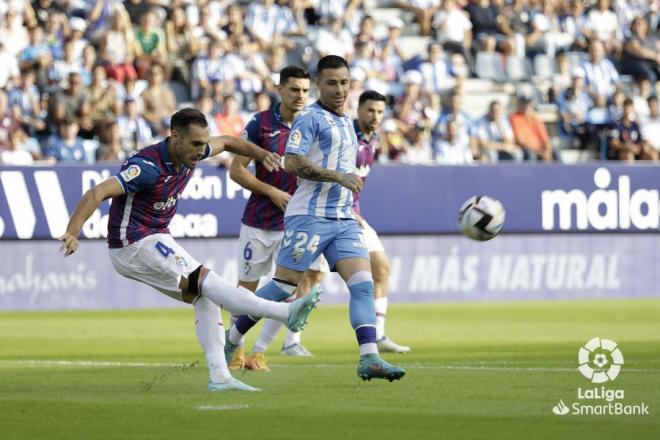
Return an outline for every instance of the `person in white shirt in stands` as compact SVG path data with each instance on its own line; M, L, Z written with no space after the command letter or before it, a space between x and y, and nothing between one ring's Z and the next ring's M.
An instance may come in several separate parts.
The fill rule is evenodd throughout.
M455 117L449 117L446 122L445 137L435 143L434 150L435 159L436 163L446 165L465 165L474 163L469 137L463 136L459 136L459 128Z
M611 53L616 48L620 46L620 40L622 36L617 16L613 11L609 9L610 5L610 0L598 0L596 7L591 10L587 16L587 20L583 29L583 32L588 39L598 39L603 41L606 53Z
M481 152L486 154L492 164L504 160L513 160L517 162L521 161L523 157L522 151L514 142L514 135L507 117L503 114L501 102L493 101L490 103L488 113L479 120L476 125L475 132L478 144Z
M471 69L474 65L474 61L471 53L472 39L472 25L467 14L457 5L455 0L445 0L440 11L436 15L433 22L433 26L436 30L437 40L442 44L445 51L451 53L461 54Z
M648 103L649 112L648 116L640 119L640 128L644 139L658 152L660 152L660 115L657 96L655 95L649 97L647 101Z

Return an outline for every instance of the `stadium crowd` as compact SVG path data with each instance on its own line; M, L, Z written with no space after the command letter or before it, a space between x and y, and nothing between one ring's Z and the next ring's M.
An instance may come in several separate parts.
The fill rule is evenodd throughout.
M351 65L352 83L347 108L354 116L360 92L371 88L388 96L388 113L382 127L378 160L419 164L447 164L560 159L562 150L586 151L592 160L657 160L660 149L660 120L657 97L660 54L658 0L269 0L254 1L208 0L10 0L0 2L0 163L20 165L34 163L121 161L134 150L167 136L169 117L177 108L192 104L208 115L211 134L240 135L251 114L268 108L274 101L279 70L292 63L313 70L319 57L330 54L344 56Z

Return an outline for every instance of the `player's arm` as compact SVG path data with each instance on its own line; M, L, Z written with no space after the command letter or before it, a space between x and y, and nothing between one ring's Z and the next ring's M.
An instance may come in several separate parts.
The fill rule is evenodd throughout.
M211 137L209 143L211 150L210 156L214 156L224 151L228 151L235 154L248 157L256 160L262 162L265 168L269 171L277 171L280 167L280 156L275 153L269 152L248 141L230 136L229 135Z
M70 255L78 249L79 245L78 237L84 223L93 213L104 200L122 195L124 191L117 178L112 177L86 191L76 207L69 221L65 233L57 239L64 242L59 249L66 256Z
M291 197L288 193L279 189L260 180L247 169L248 164L252 160L248 157L242 156L236 156L232 162L230 168L230 175L231 179L238 183L238 184L254 193L264 195L270 198L277 207L284 211Z
M290 173L308 180L339 183L341 185L354 192L360 192L362 189L362 179L355 174L343 173L324 168L316 164L306 157L301 155L288 153L285 156L285 170Z

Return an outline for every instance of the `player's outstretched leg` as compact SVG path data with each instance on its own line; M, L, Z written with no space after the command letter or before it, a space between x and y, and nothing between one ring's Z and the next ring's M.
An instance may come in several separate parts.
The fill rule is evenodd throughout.
M228 391L232 390L243 391L260 391L260 389L252 387L232 377L227 367L223 352L224 338L222 319L219 308L206 298L199 296L194 303L195 317L195 327L198 340L204 352L207 361L209 372L209 382L208 389L211 391Z
M405 370L400 367L391 365L379 357L376 341L375 310L373 300L373 284L371 273L365 270L356 272L346 281L350 292L349 312L352 326L355 330L360 352L360 358L357 368L357 375L364 380L370 380L374 378L382 378L392 381L402 378L405 374Z

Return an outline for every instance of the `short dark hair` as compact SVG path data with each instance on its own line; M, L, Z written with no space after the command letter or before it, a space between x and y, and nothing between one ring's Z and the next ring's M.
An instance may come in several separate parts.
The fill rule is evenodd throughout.
M387 101L386 97L378 92L373 90L369 90L362 93L359 98L359 102L358 105L360 106L365 103L365 102L370 100L377 101L381 101L386 103Z
M630 98L626 98L623 103L623 107L633 106L634 104L633 100Z
M330 69L336 69L344 67L344 68L349 69L349 65L345 59L339 56L333 55L329 55L322 58L318 61L317 68L317 74L320 76L323 70Z
M189 108L184 108L174 113L171 118L170 125L171 130L176 130L187 129L191 125L197 125L203 128L207 127L208 125L206 118L203 113L196 109L188 107Z
M293 65L289 65L282 69L280 72L279 84L283 85L291 78L306 79L310 79L310 75L308 71L298 66Z

